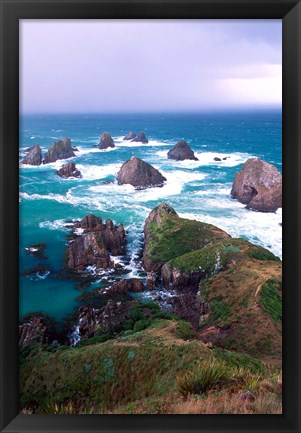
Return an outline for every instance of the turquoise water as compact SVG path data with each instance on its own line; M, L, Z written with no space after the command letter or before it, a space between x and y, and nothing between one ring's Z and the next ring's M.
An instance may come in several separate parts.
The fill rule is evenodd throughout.
M70 313L77 304L75 299L80 293L75 282L57 278L61 269L68 231L63 225L66 220L78 219L91 212L105 219L110 218L116 223L123 223L128 233L127 257L120 259L125 263L127 276L143 275L139 259L143 239L142 232L144 221L151 210L161 202L168 202L181 216L214 224L235 237L241 236L274 252L281 258L282 240L281 226L282 218L281 208L275 213L265 214L248 210L241 204L231 198L230 191L234 177L248 158L256 156L264 159L282 170L282 131L280 110L245 113L153 114L115 115L111 114L29 115L22 117L20 123L20 160L24 154L24 149L38 143L44 151L55 141L64 137L71 137L73 146L79 149L74 161L84 176L80 179L62 179L56 175L56 171L65 161L61 161L37 167L20 165L20 272L42 263L51 268L49 275L20 276L20 316L32 311L44 311L58 320ZM122 186L103 181L114 181L121 164L134 155L150 163L160 170L167 180L164 187L137 191L129 185ZM166 154L181 139L185 139L195 152L200 161L172 161L167 159ZM47 260L40 260L25 253L25 247L40 242L46 243ZM121 140L129 130L144 131L149 139L149 144L131 143ZM113 150L102 151L97 148L100 135L107 130L113 137L116 146ZM229 157L221 162L214 161L214 157Z

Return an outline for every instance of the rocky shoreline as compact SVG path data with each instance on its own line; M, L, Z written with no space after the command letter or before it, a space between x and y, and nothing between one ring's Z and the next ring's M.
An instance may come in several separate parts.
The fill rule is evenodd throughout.
M126 241L127 235L122 224L116 225L110 220L103 221L101 217L89 214L77 222L65 222L70 230L63 266L64 277L68 276L81 282L88 276L88 281L99 280L99 274L91 275L88 269L92 267L101 272L112 271L112 280L104 287L81 294L81 304L70 318L70 323L64 331L54 331L53 323L50 332L47 324L52 323L50 318L45 319L46 315L33 314L20 323L20 348L34 344L61 344L74 345L85 339L107 334L113 338L130 318L128 316L132 308L142 305L131 297L131 293L144 293L151 290L153 300L163 314L172 314L191 323L195 330L207 323L208 327L217 326L213 339L219 343L219 333L224 339L224 334L219 332L221 324L219 320L214 320L214 303L208 301L207 287L215 283L219 278L223 278L218 287L219 293L230 275L235 276L235 281L244 278L244 287L253 290L254 285L252 274L247 278L242 270L252 266L259 267L266 279L281 281L281 261L270 252L242 239L231 238L227 233L213 225L179 217L175 210L166 203L162 203L151 211L144 224L144 239L141 263L146 278L127 278L122 265L113 263L112 257L126 256ZM41 244L43 249L38 250L37 245L29 247L34 249L34 253L44 251L45 245ZM234 321L230 329L233 335L236 331L236 326Z

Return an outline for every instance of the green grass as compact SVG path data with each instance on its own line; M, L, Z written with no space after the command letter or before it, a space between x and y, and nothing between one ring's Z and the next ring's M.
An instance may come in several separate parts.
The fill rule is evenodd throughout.
M271 278L266 281L263 285L260 291L260 304L265 311L273 318L275 322L282 323L282 290L281 283Z
M219 323L227 321L231 316L232 315L231 308L231 304L226 302L222 297L223 296L219 296L211 301L210 304L210 321L213 322L217 322Z
M223 232L216 229L214 232L212 225L192 220L183 219L173 215L169 215L162 218L162 223L159 228L156 221L148 224L149 239L148 241L146 255L153 263L163 264L172 259L178 256L203 247L209 243L224 238Z
M196 335L196 333L192 326L189 322L182 320L180 320L177 324L175 329L175 333L176 337L184 340L188 340L194 338Z

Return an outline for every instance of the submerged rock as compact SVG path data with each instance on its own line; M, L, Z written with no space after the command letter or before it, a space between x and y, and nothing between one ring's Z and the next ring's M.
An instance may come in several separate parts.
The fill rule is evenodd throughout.
M237 199L242 203L247 205L247 208L263 212L275 212L280 207L282 207L282 178L281 174L276 167L258 158L250 158L245 163L242 169L236 176L232 187L231 194L233 198Z
M81 173L76 167L75 163L73 162L69 162L65 164L57 171L58 176L65 178L74 177L78 178L81 177Z
M110 148L108 147L114 148L115 146L114 142L112 138L108 132L104 132L101 137L98 145L99 149L105 149Z
M25 247L25 251L26 253L34 256L41 259L46 259L47 257L44 253L45 247L46 249L46 244L44 243L39 243L37 244L33 244L27 247Z
M136 136L130 141L135 142L140 142L146 144L148 143L148 140L143 131L140 132L136 135L138 136Z
M119 184L129 184L133 185L137 189L141 189L155 187L162 187L166 178L156 169L151 165L140 159L136 157L132 157L132 158L124 163L119 171L117 175L117 180Z
M136 138L136 134L132 131L129 131L123 139L124 140L134 140L132 139Z
M53 143L53 145L49 148L44 157L44 164L54 162L60 159L67 159L76 156L73 150L71 143L71 139L69 138L65 138L62 140L57 140L59 141Z
M187 143L188 142L186 142L182 140L177 143L167 154L168 158L171 159L182 161L183 160L193 160L198 161L198 158L195 157L194 153Z
M37 144L31 147L26 150L26 154L25 158L21 161L23 164L34 165L40 165L42 162L42 155L40 146Z

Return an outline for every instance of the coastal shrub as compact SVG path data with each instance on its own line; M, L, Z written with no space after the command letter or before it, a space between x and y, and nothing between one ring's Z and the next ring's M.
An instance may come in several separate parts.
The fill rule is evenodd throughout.
M263 309L277 322L282 322L282 306L281 287L281 283L272 278L266 281L262 286L260 292L260 303Z
M196 333L192 326L189 322L181 320L181 321L178 322L175 329L175 334L177 338L180 338L184 340L188 340L195 337L196 335Z
M222 383L223 383L230 379L229 370L226 363L220 360L212 359L206 359L197 369L188 372L184 374L178 375L176 381L177 385L177 389L182 398L186 398L190 395L197 394L202 394Z
M265 373L265 367L263 362L257 359L245 354L217 348L213 350L213 352L216 359L226 362L230 368L243 368L247 369L255 374L260 373Z
M262 247L258 246L256 248L250 251L249 256L251 258L252 258L263 261L270 260L275 261L279 261L281 260L277 257L271 252Z
M82 340L78 343L76 344L75 348L79 348L91 345L105 342L113 338L110 334L101 334L103 335L96 336L86 339Z
M134 333L135 332L138 332L143 330L148 327L151 323L151 320L145 318L136 322L133 328Z

